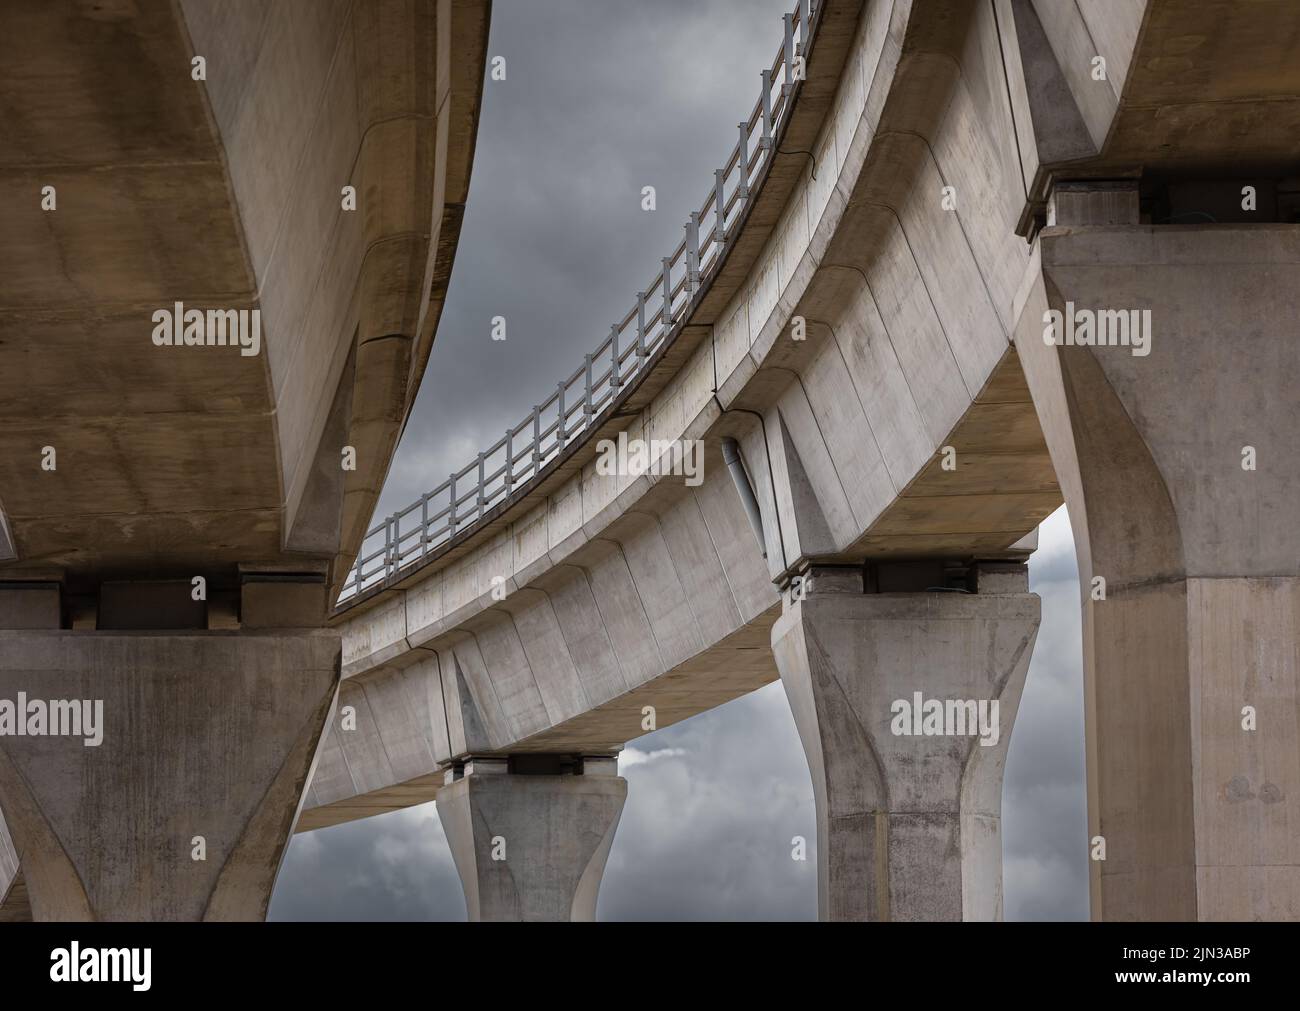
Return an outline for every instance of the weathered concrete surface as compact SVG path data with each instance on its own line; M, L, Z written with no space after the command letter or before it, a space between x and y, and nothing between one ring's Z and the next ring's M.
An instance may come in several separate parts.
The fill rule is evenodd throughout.
M1066 497L1082 498L1057 433L1049 454L1040 378L1026 383L1026 337L1040 344L1041 320L1022 333L1026 302L1046 265L1025 239L1045 224L1054 179L1145 177L1141 213L1179 221L1219 218L1238 201L1190 184L1205 173L1258 173L1263 212L1284 216L1282 175L1295 172L1289 124L1300 122L1300 84L1289 43L1300 29L1300 6L1279 2L1057 4L1047 0L1000 1L835 5L831 33L849 40L833 95L819 83L819 121L808 130L798 182L775 213L764 208L760 248L742 273L724 271L704 292L664 369L677 369L616 423L634 438L738 439L762 516L767 579L780 583L809 563L857 564L866 559L1014 557L1017 541ZM774 599L744 621L696 618L704 640L674 626L663 639L687 650L675 666L619 689L623 661L635 667L642 653L618 648L618 664L584 649L603 638L618 644L619 605L588 630L561 617L564 594L549 599L567 656L558 676L526 653L540 621L526 607L574 562L599 605L621 598L600 588L603 559L591 542L613 530L628 567L649 542L622 524L648 500L671 547L661 502L679 500L664 482L598 479L579 444L558 478L511 501L420 569L340 615L348 674L371 707L367 731L341 743L315 807L322 824L432 797L438 764L487 744L493 750L613 747L637 708L670 687L686 716L742 655L771 670L760 629L775 617ZM1114 776L1139 777L1177 752L1178 737L1159 733L1160 750L1150 753L1142 727L1131 726L1115 746ZM1112 622L1099 641L1119 659L1148 654L1145 637L1163 628L1154 612L1130 626ZM1242 772L1231 793L1264 812L1261 833L1282 832L1268 818L1283 780ZM1195 809L1189 787L1163 794L1150 817L1134 806L1132 821L1214 816L1208 800ZM616 687L608 701L575 713L569 665L583 681ZM1260 612L1276 615L1264 640L1275 652L1288 650L1286 588ZM1161 888L1144 886L1140 899L1114 915L1169 916ZM1190 488L1211 480L1206 457L1186 453L1176 461ZM1190 866L1167 835L1146 850L1151 859ZM1295 862L1287 854L1274 870L1245 871L1251 893ZM1149 651L1165 662L1179 640L1192 664L1193 640L1181 632ZM1046 389L1047 414L1078 411L1065 393ZM1143 284L1146 259L1129 262L1119 292ZM1296 500L1270 494L1239 504L1246 514ZM428 716L398 712L402 693L426 701ZM1161 397L1204 381L1192 374L1162 388ZM1206 895L1231 874L1205 867ZM721 512L740 526L747 522L738 498ZM1196 640L1200 656L1238 640ZM795 316L807 320L807 340L790 339ZM1290 907L1247 899L1259 915ZM1090 76L1096 55L1107 61L1106 78ZM1260 418L1283 400L1256 399ZM512 597L490 596L497 575ZM1125 486L1115 492L1116 516L1123 515ZM1231 418L1238 409L1223 400L1217 413ZM1267 414L1271 426L1294 411Z
M1092 862L1092 911L1095 919L1300 919L1300 640L1300 538L1295 521L1300 489L1293 424L1299 410L1300 226L1064 227L1045 230L1038 243L1042 269L1027 286L1017 340L1069 508L1076 541L1083 601L1090 835L1106 838L1106 860ZM1068 301L1080 308L1145 308L1151 311L1151 354L1137 358L1125 347L1048 347L1042 339L1044 312ZM1243 707L1256 712L1257 730L1243 730ZM1105 579L1105 599L1094 599L1095 578ZM1242 465L1253 446L1254 470Z
M487 0L299 0L241 4L202 0L156 3L15 0L0 9L0 185L13 196L0 209L0 481L4 490L0 559L66 567L70 582L91 584L104 574L199 574L232 584L237 563L291 561L298 550L333 561L356 547L422 374L442 303L467 191L487 36ZM178 302L187 308L261 310L261 351L251 358L230 347L156 347L151 314ZM327 461L337 470L342 444L358 447L357 468L344 482L309 481ZM57 470L41 470L43 446L57 450ZM343 187L357 189L356 211L343 210ZM45 185L56 188L56 210L40 207ZM206 60L206 80L191 78L193 57ZM324 435L335 407L347 415Z
M1022 232L1042 209L1054 178L1082 175L1096 178L1256 176L1258 182L1295 173L1294 137L1300 129L1300 71L1294 58L1294 41L1300 29L1300 8L1289 0L1213 0L1192 4L1171 0L1061 3L1056 0L996 0L1006 69L1027 196ZM1105 79L1094 78L1097 58L1105 60Z
M471 596L482 572L446 570L369 613L366 624L344 631L344 676L339 705L356 710L355 730L346 730L337 718L325 739L300 828L307 829L434 799L442 783L439 766L462 754L613 751L645 731L643 706L654 706L654 726L667 726L773 681L778 675L766 645L779 598L765 574L759 545L716 447L707 453L704 482L696 489L666 478L638 496L635 510L610 509L571 535L568 528L580 502L571 498L562 509L540 512L523 536L505 541L488 563L520 574L504 584L505 600ZM563 541L548 552L548 528L562 530ZM390 663L376 670L369 658L378 651Z
M768 634L779 600L771 582L807 556L848 560L871 556L1024 556L1014 545L1061 501L1033 408L1003 324L1029 254L1013 230L1024 201L991 9L962 8L950 24L943 9L912 22L902 7L831 3L813 48L810 75L824 57L838 62L839 86L810 89L817 121L800 125L814 158L802 157L785 207L754 224L766 238L745 275L722 272L700 295L674 375L630 420L617 420L632 439L704 439L707 448L703 486L685 489L680 479L597 475L593 449L536 501L520 501L398 584L343 612L345 678L365 694L370 712L363 732L328 735L304 828L430 799L437 791L436 764L470 752L613 750L644 731L642 709L655 706L659 727L727 701L776 678ZM737 439L763 516L763 542L755 535L718 450L727 437ZM807 495L798 503L776 497L797 457ZM940 205L941 179L955 180L965 195L955 214ZM790 340L789 320L797 313L809 319L807 341ZM806 507L825 521L808 537L799 529ZM973 76L968 88L951 76L957 56ZM945 444L957 450L956 472L941 467ZM954 96L936 122L936 89ZM420 699L424 709L396 704L403 696Z
M863 593L861 570L813 569L813 590L791 603L773 628L773 647L812 773L817 819L819 910L824 920L1001 920L1001 794L1004 761L1039 622L1038 596L1026 593ZM962 736L914 736L894 734L894 701L912 702L917 691L927 700L998 700L996 737Z
M336 695L340 647L338 635L328 629L271 633L132 633L0 631L0 699L103 700L102 744L89 748L76 736L0 736L0 806L21 862L34 916L41 920L247 920L263 918L324 725ZM206 859L191 859L198 835L205 841Z
M503 765L477 761L466 767L466 775L442 788L438 800L439 816L465 889L469 921L594 921L600 881L627 794L627 781L616 775L616 759L588 759L585 775L519 775L506 772Z

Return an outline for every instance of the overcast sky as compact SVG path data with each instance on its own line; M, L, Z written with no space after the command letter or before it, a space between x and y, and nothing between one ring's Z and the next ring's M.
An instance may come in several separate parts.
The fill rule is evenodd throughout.
M404 506L468 461L524 416L608 334L680 239L690 209L702 202L758 95L759 73L777 52L787 0L494 0L489 55L506 58L507 80L486 83L469 201L446 306L426 376L376 514ZM816 919L816 848L805 863L790 859L792 836L816 840L811 777L780 683L632 743L619 761L630 790L599 895L599 919ZM1008 756L1003 811L1005 912L1008 919L1085 919L1088 913L1079 591L1068 521L1063 508L1043 526L1030 584L1043 598L1043 620ZM464 920L464 895L433 804L294 837L274 893L270 919ZM658 211L641 210L641 189L656 186ZM506 316L507 341L491 341L491 319Z

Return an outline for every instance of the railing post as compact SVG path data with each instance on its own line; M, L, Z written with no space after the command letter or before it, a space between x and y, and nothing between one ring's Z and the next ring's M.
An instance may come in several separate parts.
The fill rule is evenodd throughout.
M558 402L557 445L560 450L564 448L567 439L566 424L565 395L565 389L566 385L563 381L558 384Z
M481 519L483 514L485 501L484 499L485 453L479 452L477 461L478 465L477 478L477 512L476 519Z
M449 540L456 535L456 523L457 519L456 514L457 503L456 480L456 476L453 472L449 479L449 529L448 538Z
M799 6L800 16L801 35L800 44L800 54L804 57L806 62L808 51L808 45L810 37L810 4L809 0L800 0Z
M592 363L593 357L591 353L587 353L584 358L585 372L585 381L583 406L584 428L591 427L593 400L592 381Z
M687 229L688 238L687 253L688 293L694 294L700 286L699 222L701 217L698 211L692 211Z
M738 197L741 201L747 201L749 197L748 168L748 142L749 124L743 121L739 126L738 164L739 170Z
M770 150L773 143L773 129L771 103L771 71L766 69L761 72L762 84L761 98L762 102L762 135L760 141L760 147L764 150Z
M420 532L421 550L421 559L426 556L429 542L428 531L428 508L429 494L427 493L421 498L421 528Z
M507 429L505 435L505 450L506 456L504 478L505 495L508 500L511 493L513 485L513 443L514 433L512 429Z
M672 298L671 275L671 259L666 257L662 259L663 269L663 278L662 283L664 298L664 303L662 315L663 332L665 336L672 323Z
M618 346L619 336L619 324L613 324L611 330L611 353L612 363L609 383L611 391L616 391L621 387L620 366L620 359Z
M715 199L716 221L714 237L716 242L720 245L724 243L726 238L726 210L724 197L725 173L723 169L715 169Z
M783 88L783 93L788 101L794 85L794 38L793 13L787 13L783 16L784 22L784 47L785 81Z
M540 405L535 405L533 411L533 456L532 477L536 477L539 474L541 466L541 445L540 440L541 436L540 415Z
M646 331L646 292L638 292L638 319L636 345L635 355L637 359L644 359L646 355L645 341Z
M384 564L384 571L386 579L391 573L394 529L394 517L390 516L385 519L384 529L385 535Z

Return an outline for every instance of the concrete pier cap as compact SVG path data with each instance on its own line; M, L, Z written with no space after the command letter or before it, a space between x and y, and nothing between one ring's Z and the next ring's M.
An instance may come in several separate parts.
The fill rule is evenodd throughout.
M601 879L627 794L627 781L617 775L617 757L522 754L508 756L468 757L446 769L446 782L437 795L437 807L465 893L468 918L472 921L594 921Z
M846 566L808 565L783 592L783 613L772 629L773 650L809 764L817 813L819 911L823 920L996 920L1002 917L1001 789L1005 758L1040 619L1040 600L1027 591L1027 566L1009 559L968 564L929 560Z

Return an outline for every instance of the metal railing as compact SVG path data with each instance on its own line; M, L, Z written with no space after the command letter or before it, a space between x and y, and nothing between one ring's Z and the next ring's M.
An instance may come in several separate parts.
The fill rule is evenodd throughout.
M775 154L776 138L789 113L800 60L804 60L811 40L815 3L799 0L794 12L784 15L784 41L771 67L762 71L761 93L748 120L738 125L738 139L725 166L714 172L714 184L699 211L691 212L682 241L638 297L633 307L573 374L558 383L554 393L471 462L409 506L390 515L368 532L339 597L340 603L422 561L432 551L476 523L488 510L540 475L579 435L593 427L613 404L622 388L641 375L649 359L677 333L696 292L709 282L719 266L729 237L743 218L752 195Z

